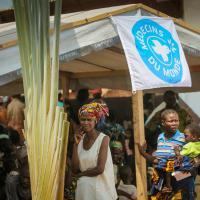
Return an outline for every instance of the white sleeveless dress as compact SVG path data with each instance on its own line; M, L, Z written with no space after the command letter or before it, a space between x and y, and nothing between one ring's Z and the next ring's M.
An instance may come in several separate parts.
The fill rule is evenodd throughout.
M117 193L116 193L114 177L113 166L110 149L108 146L107 160L105 165L105 169L103 173L97 176L91 177L84 176L78 179L77 185L76 192L75 200L116 200L117 198ZM79 167L82 172L93 168L97 166L97 164L98 156L102 141L105 135L106 134L100 133L92 146L89 150L84 150L83 145L83 137L78 146L78 152L79 162L80 166Z

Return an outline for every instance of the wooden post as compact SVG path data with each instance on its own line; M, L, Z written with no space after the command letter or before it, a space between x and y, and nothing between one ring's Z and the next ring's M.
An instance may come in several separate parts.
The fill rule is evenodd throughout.
M132 95L132 101L133 119L134 133L134 137L135 145L134 143L135 151L135 161L136 177L137 195L138 193L137 199L142 200L147 200L147 184L146 165L146 161L139 153L137 144L140 143L140 144L144 143L145 139L144 128L144 120L143 101L143 92L141 91L137 91L137 93Z

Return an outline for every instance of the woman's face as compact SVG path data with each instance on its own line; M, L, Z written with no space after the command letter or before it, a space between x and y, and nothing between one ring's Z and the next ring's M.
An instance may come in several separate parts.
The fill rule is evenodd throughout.
M95 129L95 126L97 122L96 117L95 117L84 116L80 117L80 123L81 127L84 132L90 132Z
M175 133L179 126L179 118L177 114L175 113L170 113L166 115L164 121L163 119L163 124L162 124L164 127L166 131L166 132L171 133Z

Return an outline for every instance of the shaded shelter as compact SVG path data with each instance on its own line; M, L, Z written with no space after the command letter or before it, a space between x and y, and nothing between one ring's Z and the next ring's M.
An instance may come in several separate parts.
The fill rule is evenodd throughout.
M60 71L63 76L68 78L69 82L68 84L71 89L77 89L85 87L94 88L102 87L106 88L117 89L131 90L130 80L125 56L120 41L118 34L110 18L111 15L130 15L153 16L168 17L168 16L158 11L141 4L135 4L131 5L119 6L86 11L84 11L62 15L61 24L60 55ZM22 91L21 70L19 56L19 51L17 45L17 38L16 34L15 23L0 24L0 58L1 62L0 81L0 90L2 95L4 95L18 91ZM200 79L200 30L195 28L184 22L182 20L174 19L179 37L184 50L190 68L193 84L192 88L179 88L178 91L198 91L200 87L199 83ZM160 91L157 89L153 91Z
M136 16L134 15L169 17L158 11L141 4L135 4L133 5L119 6L88 11L84 11L62 15L61 24L60 47L60 88L67 92L69 88L76 90L84 87L89 88L105 88L131 90L131 84L126 59L124 53L117 31L110 18L113 15L125 15ZM1 95L9 95L14 93L23 92L23 87L21 77L21 72L19 54L16 32L15 23L9 23L0 25L0 61L1 65L0 76L0 91ZM174 19L177 31L187 59L190 68L193 84L191 88L176 88L177 91L196 91L200 90L200 30L194 28L181 20ZM135 142L144 142L144 123L143 114L142 91L138 91L133 97L133 111L135 114L133 120L134 124ZM146 185L145 161L139 154L135 146L136 156L136 168L138 195L138 199L145 199ZM161 88L150 91L162 91L166 89Z

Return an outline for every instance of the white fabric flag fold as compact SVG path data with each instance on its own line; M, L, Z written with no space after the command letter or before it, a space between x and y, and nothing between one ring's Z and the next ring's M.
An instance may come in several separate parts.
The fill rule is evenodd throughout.
M171 19L155 17L144 17L122 16L116 16L111 18L112 19L117 28L118 32L126 57L128 65L131 78L132 88L133 91L140 90L155 88L166 87L191 87L191 80L190 73L186 59L181 45L173 22Z

